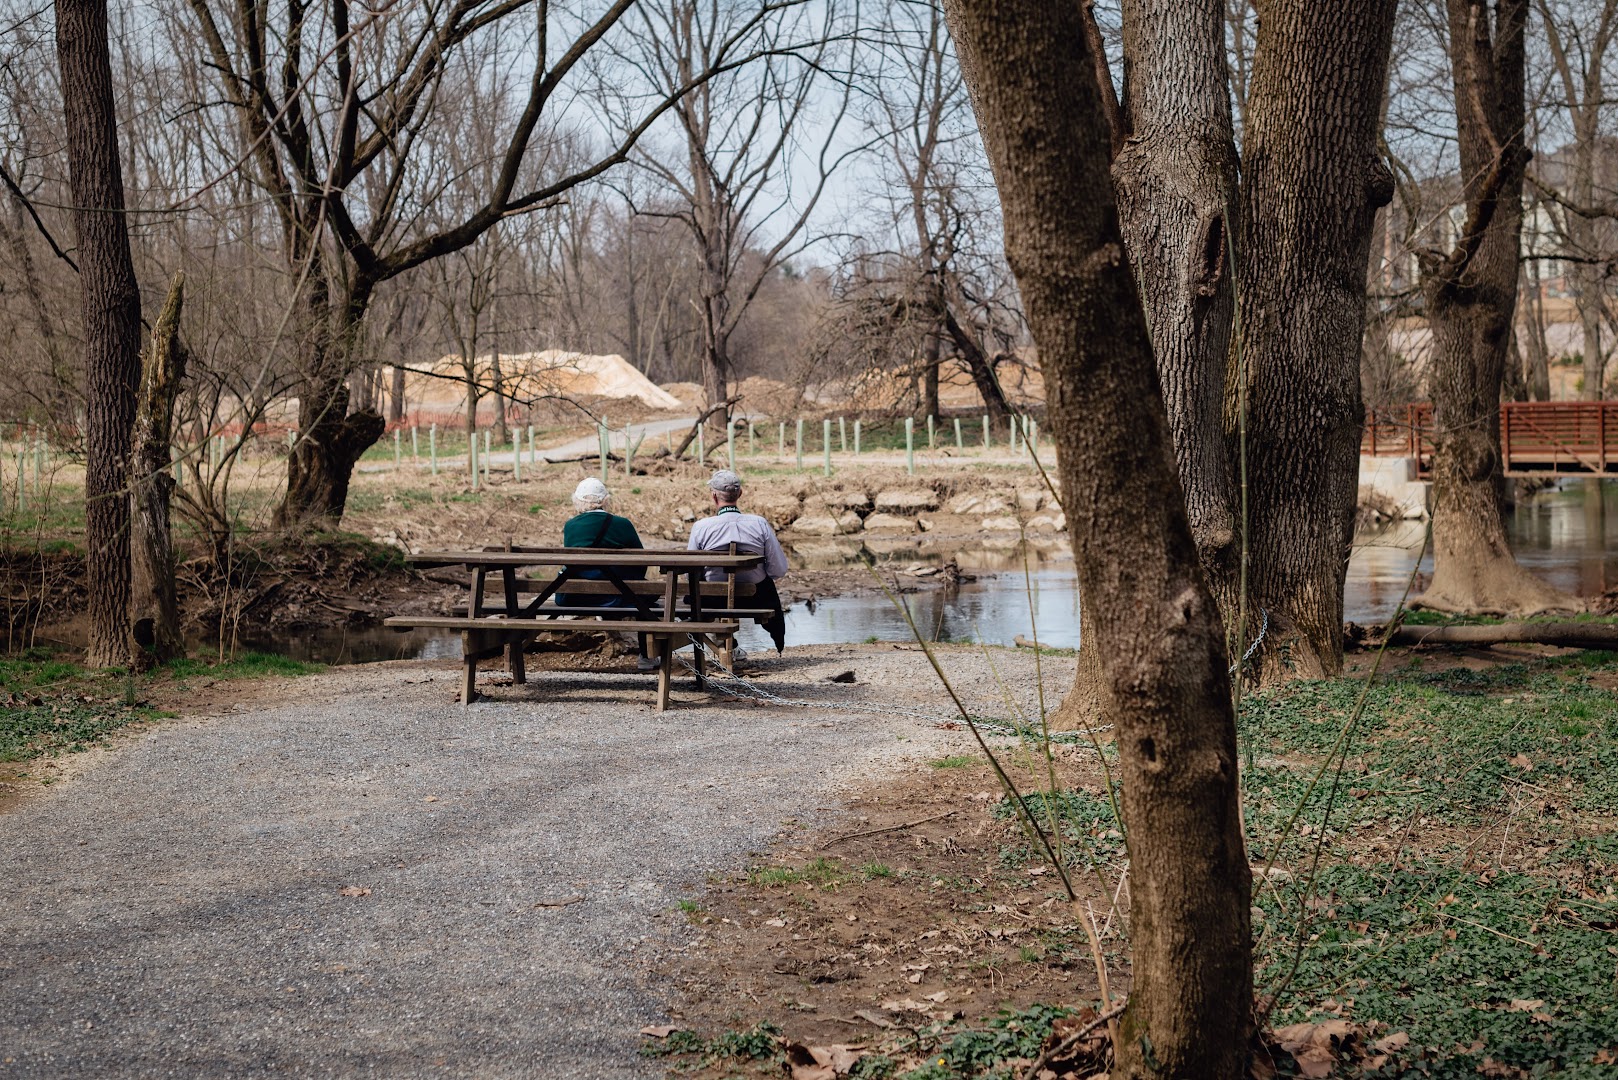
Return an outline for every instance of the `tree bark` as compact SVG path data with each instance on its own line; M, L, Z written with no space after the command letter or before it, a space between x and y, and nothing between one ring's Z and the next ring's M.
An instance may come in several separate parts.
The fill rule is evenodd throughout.
M1608 623L1556 622L1512 622L1486 625L1463 625L1441 626L1407 625L1398 627L1389 638L1389 644L1409 646L1431 644L1486 646L1517 643L1537 643L1569 648L1618 650L1618 626Z
M1467 214L1460 238L1451 252L1422 251L1422 289L1433 340L1430 383L1434 409L1433 518L1434 575L1429 589L1417 600L1423 607L1452 612L1495 611L1516 614L1580 607L1578 602L1536 579L1517 564L1507 543L1499 495L1503 475L1498 424L1502 380L1517 301L1523 187L1529 154L1524 141L1525 36L1529 0L1499 0L1492 29L1485 0L1446 0L1461 169Z
M387 419L391 423L399 423L404 420L406 413L406 389L405 368L403 363L396 363L391 368L390 377L389 402Z
M939 335L936 331L928 334L924 348L922 378L919 399L919 414L922 418L939 415L939 371L941 344Z
M509 442L509 435L505 396L503 392L503 375L497 346L491 353L491 377L493 385L492 393L495 409L493 436L494 442L502 446Z
M1141 293L1169 421L1188 517L1203 565L1226 614L1234 612L1236 524L1230 468L1223 437L1222 411L1234 300L1233 275L1228 266L1228 218L1235 205L1237 163L1224 51L1224 6L1222 0L1125 0L1122 7L1124 75L1121 109L1122 147L1111 168L1124 238Z
M1168 426L1138 293L1124 251L1108 170L1108 139L1079 5L1007 0L992 4L950 0L946 6L1002 200L1007 251L1040 353L1051 428L1060 449L1059 469L1081 588L1097 636L1107 710L1115 720L1131 863L1133 985L1116 1048L1115 1078L1237 1078L1245 1072L1252 1003L1249 912L1251 883L1238 814L1234 725L1218 610L1204 582L1179 491ZM1142 501L1141 489L1163 496Z
M1227 264L1227 220L1234 207L1237 164L1226 74L1223 0L1127 0L1123 5L1124 96L1117 109L1107 109L1115 153L1112 176L1126 248L1140 289L1173 440L1177 469L1198 554L1229 629L1237 626L1237 526L1232 479L1223 430L1222 411L1234 302L1233 275ZM1056 731L1105 726L1109 721L1100 713L1102 696L1093 684L1100 676L1100 664L1085 656L1081 631L1081 659L1072 689L1050 720ZM1106 104L1113 88L1104 57L1096 72L1099 96ZM1092 52L1102 37L1085 5Z
M1267 610L1271 627L1257 667L1261 679L1316 678L1341 671L1343 587L1352 536L1363 413L1359 374L1370 242L1376 210L1391 201L1393 177L1378 155L1377 140L1396 0L1335 4L1303 0L1259 0L1257 36L1246 103L1240 214L1238 344L1246 378L1249 497L1250 610ZM1233 448L1240 388L1235 377L1226 400L1226 425Z
M1000 385L993 365L973 335L960 323L946 299L942 309L945 330L967 367L992 422L999 426L1011 413L1011 408Z
M170 496L175 483L170 472L173 406L185 373L186 357L179 338L179 321L183 304L184 274L177 274L154 328L143 371L135 426L131 494L133 513L130 619L137 650L135 658L138 665L161 663L184 654L174 582L175 565L170 528Z
M90 628L87 664L95 668L129 664L132 642L129 623L130 563L128 478L136 392L140 374L140 299L128 242L108 41L106 0L61 0L56 6L57 51L62 80L66 143L77 240L86 353L86 538Z
M359 367L350 360L370 296L370 286L361 278L339 305L332 302L315 266L305 302L308 341L301 362L298 433L287 459L287 490L272 520L279 529L333 528L342 518L354 466L366 449L380 439L387 425L381 414L369 409L349 413L350 390L347 376Z

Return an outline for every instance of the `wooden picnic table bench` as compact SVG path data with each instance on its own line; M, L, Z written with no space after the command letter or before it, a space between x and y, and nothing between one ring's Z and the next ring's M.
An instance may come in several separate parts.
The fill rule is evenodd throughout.
M658 661L657 711L665 711L669 702L674 651L687 643L693 646L697 685L703 683L704 647L711 648L730 668L741 617L766 617L767 611L747 606L754 588L736 581L736 572L758 566L763 556L732 552L694 552L683 549L600 549L553 547L506 547L497 550L429 552L408 556L408 562L421 569L461 565L470 571L467 602L447 615L393 616L383 624L394 629L450 629L462 631L464 676L460 696L464 705L478 699L475 682L478 661L504 653L514 682L526 683L523 647L546 630L617 630L645 635L650 655ZM558 601L579 596L619 597L620 604L608 607ZM555 574L543 579L520 576L518 571L537 567L557 567ZM628 575L648 569L662 572L660 582ZM725 571L725 581L705 581L705 572L712 567ZM491 574L497 576L498 597L488 597ZM576 576L586 570L600 572L600 579Z

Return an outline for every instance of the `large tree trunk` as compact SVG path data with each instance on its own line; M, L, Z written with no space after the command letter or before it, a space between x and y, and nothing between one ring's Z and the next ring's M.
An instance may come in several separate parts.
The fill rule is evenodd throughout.
M1165 402L1186 509L1203 567L1229 628L1235 629L1237 604L1236 517L1221 414L1235 295L1226 232L1234 203L1237 168L1224 51L1224 10L1221 0L1127 0L1123 6L1124 98L1115 116L1112 146L1120 148L1111 168L1124 240L1140 290ZM1081 632L1081 656L1074 687L1050 721L1057 731L1109 723L1098 712L1103 697L1094 685L1101 666L1082 651L1106 647L1103 641L1090 646ZM1103 63L1096 72L1100 98L1106 102L1112 93L1111 76ZM1092 48L1102 38L1091 25Z
M177 273L153 331L150 347L145 357L135 428L131 492L133 512L130 619L138 652L135 658L141 664L161 663L183 654L174 578L175 568L170 527L170 495L175 483L170 473L173 407L185 369L185 356L178 334L183 298L184 277Z
M1237 807L1235 736L1219 616L1202 576L1177 481L1168 427L1138 294L1124 254L1108 169L1108 143L1079 5L1005 0L992 4L950 0L946 6L1002 200L1008 258L1018 280L1040 357L1082 594L1099 640L1106 708L1115 720L1132 875L1133 986L1121 1026L1113 1077L1219 1080L1244 1076L1252 1004L1249 909L1251 885ZM1141 500L1142 489L1163 496Z
M1306 0L1258 0L1259 27L1246 106L1241 197L1238 345L1246 379L1249 495L1250 609L1268 611L1270 629L1258 668L1263 678L1317 677L1341 671L1344 581L1352 536L1363 418L1359 373L1370 241L1376 210L1392 198L1392 175L1377 155L1380 107L1387 72L1395 0L1340 4ZM1239 385L1227 399L1227 428L1234 443Z
M1447 0L1461 167L1467 212L1461 236L1450 253L1421 253L1423 294L1433 338L1430 382L1434 408L1434 576L1420 604L1440 611L1524 614L1577 607L1577 602L1542 583L1517 565L1506 538L1499 498L1502 469L1498 423L1501 386L1517 298L1523 184L1529 153L1524 144L1525 33L1529 0L1499 0L1493 34L1484 0Z
M324 285L315 282L306 301L311 339L302 365L303 375L299 388L299 422L297 436L287 459L287 490L273 518L277 528L334 527L342 518L354 466L366 449L380 439L387 426L381 414L369 409L350 413L347 374L355 368L350 361L369 297L369 286L356 286L340 307L330 304Z
M1230 469L1223 436L1222 410L1234 299L1233 276L1227 261L1229 216L1234 208L1237 165L1224 51L1224 6L1222 0L1125 0L1123 7L1124 91L1121 105L1122 145L1112 170L1124 239L1141 291L1193 536L1210 582L1227 615L1235 611L1236 527Z
M94 667L125 666L132 657L128 613L130 584L128 476L136 392L140 374L140 299L128 242L116 125L116 114L108 48L108 20L105 0L60 0L56 6L57 49L63 88L66 142L80 267L81 299L86 347L86 538L90 628L87 664Z

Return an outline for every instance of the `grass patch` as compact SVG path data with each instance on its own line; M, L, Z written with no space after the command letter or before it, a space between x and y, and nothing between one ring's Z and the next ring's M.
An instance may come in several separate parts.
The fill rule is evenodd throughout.
M781 866L755 867L748 870L748 884L758 887L783 887L802 884L827 889L834 888L843 881L843 872L837 860L819 857L800 868Z
M37 757L80 752L102 743L120 729L134 723L171 718L177 713L152 706L147 699L154 687L206 675L218 679L242 679L274 675L293 676L321 670L320 666L263 653L244 653L220 664L183 657L142 676L115 669L93 671L51 649L34 649L0 658L0 762L26 761Z
M1385 1073L1458 1080L1501 1067L1488 1075L1594 1077L1612 1075L1610 1056L1618 1049L1618 841L1610 816L1618 802L1618 696L1609 689L1618 661L1606 653L1585 653L1482 668L1404 669L1372 688L1346 747L1346 766L1315 778L1342 735L1364 684L1350 679L1294 684L1248 697L1239 723L1249 854L1256 865L1270 860L1289 875L1255 887L1256 979L1261 995L1281 991L1271 1021L1277 1026L1326 1015L1408 1033L1412 1050ZM1120 828L1104 790L1027 794L1025 804L1041 823L1056 818L1070 864L1103 863L1113 873L1126 857ZM1020 866L1036 857L1019 835L1001 851L1007 865ZM1317 848L1322 852L1318 881L1307 883ZM995 813L1009 821L1013 808L1002 800Z
M691 1056L698 1058L692 1067L704 1067L728 1060L761 1061L785 1064L780 1042L781 1030L770 1023L761 1023L749 1029L725 1032L712 1039L705 1039L691 1031L673 1031L664 1040L649 1040L642 1045L641 1054L648 1057Z
M275 654L247 651L223 661L212 661L195 658L179 658L168 663L164 668L175 680L202 677L226 680L272 676L293 677L316 673L324 669L324 665L301 661Z
M972 755L951 755L929 761L929 765L936 769L946 769L969 768L980 760Z
M1610 1066L1595 1065L1597 1054L1618 1045L1618 999L1614 995L1613 929L1618 909L1610 894L1585 895L1589 881L1574 887L1536 875L1475 873L1431 859L1399 870L1339 864L1325 869L1318 893L1326 902L1315 909L1278 903L1273 894L1262 893L1258 903L1286 946L1259 957L1258 984L1275 985L1297 965L1274 1018L1277 1025L1303 1019L1322 1001L1348 1002L1354 1020L1381 1022L1410 1035L1414 1045L1426 1048L1423 1076L1459 1080L1485 1073L1484 1058L1527 1071L1521 1075L1580 1077L1611 1076Z

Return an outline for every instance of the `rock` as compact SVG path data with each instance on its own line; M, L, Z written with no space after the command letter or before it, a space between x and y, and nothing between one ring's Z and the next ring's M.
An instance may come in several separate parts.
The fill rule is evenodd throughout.
M1065 527L1065 515L1040 514L1030 519L1026 527L1028 531L1037 532L1061 532Z
M1014 494L1018 509L1026 513L1032 513L1040 509L1045 499L1045 493L1037 489L1019 490Z
M867 531L894 530L907 531L915 531L917 526L913 519L889 513L875 513L868 516L862 524Z
M792 524L793 531L808 535L829 536L857 532L861 527L861 521L858 515L845 511L838 515L824 514L811 514L796 519Z
M852 670L847 670L836 675L828 676L828 680L835 683L850 684L856 682L856 673Z
M931 519L923 518L917 518L917 524L922 532L930 532L935 528L935 524Z
M985 517L981 524L981 528L986 531L1019 531L1019 523L1015 517L1008 516Z
M867 510L871 508L872 503L870 498L865 492L856 490L834 491L820 493L820 500L825 506L838 509L856 510Z
M935 510L938 505L937 493L929 489L901 489L880 492L876 497L875 502L876 509L880 511L914 512L928 510Z
M694 521L696 516L694 511L688 506L680 506L677 511L678 518L683 523L689 523Z
M978 515L1005 514L1012 511L1011 501L997 495L967 494L958 496L951 500L946 508L948 512L963 515Z
M803 511L797 499L788 496L775 498L765 497L745 500L741 507L744 511L757 514L765 518L775 530L781 530L791 525Z

